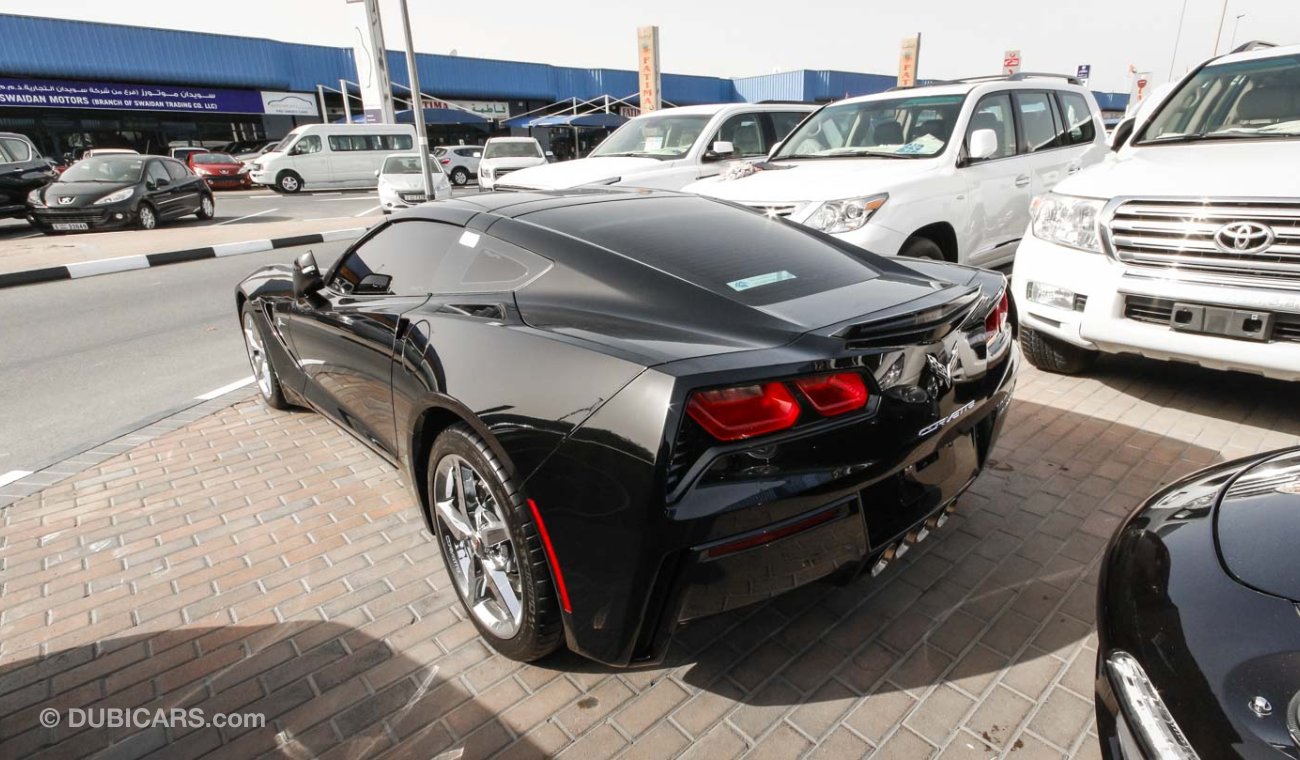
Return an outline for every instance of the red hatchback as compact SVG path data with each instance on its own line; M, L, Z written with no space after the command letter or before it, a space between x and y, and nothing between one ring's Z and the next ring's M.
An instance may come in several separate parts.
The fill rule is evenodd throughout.
M190 167L198 176L202 177L211 189L246 189L252 187L252 181L248 171L240 161L227 153L205 152L191 154L187 160Z

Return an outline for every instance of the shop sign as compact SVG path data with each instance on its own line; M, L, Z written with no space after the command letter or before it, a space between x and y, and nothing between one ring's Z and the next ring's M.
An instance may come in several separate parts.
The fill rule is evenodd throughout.
M318 104L314 95L307 93L302 93L271 91L260 92L264 114L272 115L299 116L319 116Z
M264 111L263 100L257 91L169 85L151 85L0 78L0 107L98 109L208 113L239 113L258 114Z

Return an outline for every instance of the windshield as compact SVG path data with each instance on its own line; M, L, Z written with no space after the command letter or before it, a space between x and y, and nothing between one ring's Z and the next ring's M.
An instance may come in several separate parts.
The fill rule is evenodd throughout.
M711 117L707 115L663 115L638 117L628 122L614 132L590 153L590 157L613 156L637 156L668 160L681 158L685 156L704 131Z
M506 158L532 158L543 157L539 144L534 141L511 141L509 142L489 142L484 151L483 158L487 159Z
M923 158L941 154L949 143L965 95L910 97L855 102L828 106L813 115L786 139L775 158L785 159L856 157Z
M1205 66L1168 98L1144 130L1140 143L1185 142L1200 140L1292 138L1300 135L1300 56L1291 55Z
M85 158L67 169L60 177L60 181L69 182L139 182L144 164L144 158L136 156L107 156Z
M203 153L197 154L191 157L192 164L227 164L240 163L227 153Z

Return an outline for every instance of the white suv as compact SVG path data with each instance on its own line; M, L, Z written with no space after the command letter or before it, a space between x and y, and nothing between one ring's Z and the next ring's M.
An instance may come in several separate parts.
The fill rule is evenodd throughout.
M1156 104L1138 113L1131 136L1120 135L1113 158L1061 183L1055 191L1036 201L1031 229L1016 255L1014 285L1025 354L1037 367L1066 374L1085 370L1099 353L1130 353L1294 380L1300 378L1300 171L1300 45L1245 50L1210 60L1185 77Z
M802 122L755 171L724 172L720 177L688 185L684 190L733 201L816 229L877 253L939 259L990 267L1011 263L1016 246L1028 223L1031 198L1050 189L1062 178L1104 158L1107 149L1102 121L1094 97L1071 78L1024 73L1006 77L987 77L856 97L827 105Z
M689 106L659 110L630 120L609 136L588 157L519 171L500 184L502 188L552 190L595 184L677 190L704 177L714 176L733 162L760 160L816 107L803 104L762 104L739 103Z

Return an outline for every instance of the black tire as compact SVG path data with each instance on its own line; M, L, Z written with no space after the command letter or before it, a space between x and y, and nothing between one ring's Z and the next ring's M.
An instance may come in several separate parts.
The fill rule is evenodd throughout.
M922 237L914 237L907 240L898 254L904 257L942 261L947 260L940 246L930 239Z
M246 350L254 376L254 384L267 407L279 410L288 410L293 406L287 401L273 364L266 350L267 340L266 334L262 327L263 320L257 308L247 301L240 314L241 330L244 335ZM255 350L265 359L266 382L264 383ZM259 341L257 350L252 344L248 330L255 330L255 339Z
M470 177L469 172L463 167L455 167L450 174L450 178L453 184L457 186L463 186L468 184Z
M213 197L210 193L206 193L201 197L199 208L195 214L197 218L204 221L213 219L215 215L215 202Z
M137 226L143 230L152 230L157 228L159 221L157 212L149 203L142 203L137 210Z
M1092 367L1098 357L1098 352L1078 347L1049 337L1027 327L1020 326L1020 341L1023 353L1033 366L1048 372L1071 375L1083 372Z
M280 172L276 179L276 183L274 187L277 191L288 194L295 194L301 191L303 187L303 182L301 177L297 173L287 170Z
M499 653L511 659L524 662L536 660L552 653L559 647L562 639L562 627L559 605L547 556L528 503L517 483L510 478L494 453L469 426L462 423L447 428L436 438L430 451L427 484L431 505L437 491L435 483L440 463L447 457L453 455L468 463L487 486L507 527L519 576L522 617L517 632L504 639L482 624L470 610L470 606L453 577L452 583L468 616L484 639ZM449 555L448 530L435 509L432 516L444 562L451 578L453 558Z

